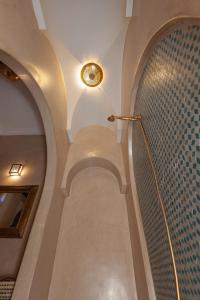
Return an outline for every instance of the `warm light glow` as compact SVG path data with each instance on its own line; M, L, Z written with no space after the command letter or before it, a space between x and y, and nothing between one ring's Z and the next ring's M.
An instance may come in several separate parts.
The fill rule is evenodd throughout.
M98 61L99 61L99 58L94 56L93 56L88 59L84 59L83 63L79 63L74 69L74 80L78 88L82 90L84 93L87 92L91 94L95 93L98 91L103 89L103 83L105 83L106 79L106 70L103 70L103 79L99 85L95 87L92 88L88 86L85 84L84 83L81 78L81 71L84 65L85 65L93 61L97 62L98 65L103 69L101 65Z
M97 157L97 155L96 151L90 151L92 152L88 152L87 156L90 157Z
M50 78L49 74L42 69L37 66L37 67L31 64L27 64L27 68L34 78L37 83L43 87L45 87L49 84L50 80ZM24 81L28 79L27 75L25 74L20 75L20 76Z
M169 80L172 81L176 80L179 75L174 67L171 70L171 67L166 63L158 63L156 66L156 72L155 69L151 69L147 78L145 78L144 84L148 85L148 84L150 81L152 85L155 89L156 88L160 87L160 85L165 85ZM170 73L170 78L169 76Z
M128 297L126 289L122 281L119 279L111 275L110 278L104 279L105 283L104 284L104 288L101 295L101 299L104 300L120 300L118 299L128 300L129 297Z
M12 164L12 165L9 172L10 176L20 176L23 168L23 165L21 164Z
M84 90L87 86L82 82L80 74L81 72L81 70L83 66L84 65L80 64L76 67L78 68L75 68L75 80L77 84L80 89Z
M103 71L101 67L97 64L92 62L86 64L82 67L80 75L81 77L82 82L87 86L92 87L96 87L102 82L103 78Z

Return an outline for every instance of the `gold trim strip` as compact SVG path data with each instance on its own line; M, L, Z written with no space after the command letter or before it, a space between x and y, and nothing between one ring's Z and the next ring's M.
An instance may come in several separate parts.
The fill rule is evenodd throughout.
M150 147L147 140L143 126L141 122L141 120L139 123L144 139L145 144L147 151L149 159L153 172L155 178L156 186L157 191L160 204L162 212L163 215L168 238L170 250L173 266L175 281L176 286L177 300L181 300L180 295L179 284L177 271L175 258L173 250L172 242L170 234L169 225L168 227L167 219L164 206L159 188L158 182L155 169L154 167L153 160L151 154Z

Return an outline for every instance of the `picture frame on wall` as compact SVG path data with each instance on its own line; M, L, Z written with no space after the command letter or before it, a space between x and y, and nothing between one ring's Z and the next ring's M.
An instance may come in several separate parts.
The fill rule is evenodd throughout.
M22 238L28 221L30 216L31 210L33 206L34 200L37 194L38 186L32 186L0 186L0 238Z

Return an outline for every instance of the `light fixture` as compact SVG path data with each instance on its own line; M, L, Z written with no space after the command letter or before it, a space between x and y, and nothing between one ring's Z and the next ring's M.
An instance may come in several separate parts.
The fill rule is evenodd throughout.
M89 86L90 87L95 87L99 85L102 82L103 78L103 71L101 67L98 64L94 63L90 62L92 63L85 64L82 69L81 72L81 78L85 85Z
M5 64L1 61L0 62L0 75L4 77L9 80L14 81L18 80L20 79L18 75Z
M20 176L23 168L23 165L21 164L12 164L9 172L10 176Z

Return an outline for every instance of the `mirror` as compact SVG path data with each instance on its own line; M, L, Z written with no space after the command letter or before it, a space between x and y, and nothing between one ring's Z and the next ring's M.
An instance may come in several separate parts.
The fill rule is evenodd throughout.
M11 187L9 186L0 186L0 238L22 238L27 222L29 218L34 199L37 191L38 186L22 186L24 187L16 186Z

